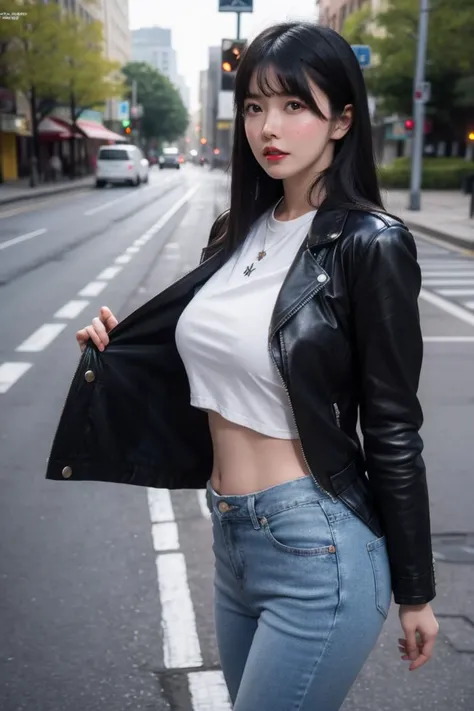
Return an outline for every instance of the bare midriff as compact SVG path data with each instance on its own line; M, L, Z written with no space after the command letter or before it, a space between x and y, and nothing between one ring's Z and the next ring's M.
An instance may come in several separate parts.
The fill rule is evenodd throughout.
M304 460L299 439L278 439L264 435L246 427L230 422L216 412L208 411L209 425L213 444L214 464L211 476L211 485L215 492L222 495L245 495L310 474Z

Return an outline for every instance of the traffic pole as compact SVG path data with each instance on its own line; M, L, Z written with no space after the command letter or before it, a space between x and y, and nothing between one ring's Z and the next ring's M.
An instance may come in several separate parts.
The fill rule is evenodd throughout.
M423 155L424 123L425 119L425 98L423 94L423 85L425 81L425 68L428 36L429 6L429 0L420 0L420 8L416 66L414 82L413 99L414 132L412 145L411 178L409 210L419 211L421 207L421 186Z

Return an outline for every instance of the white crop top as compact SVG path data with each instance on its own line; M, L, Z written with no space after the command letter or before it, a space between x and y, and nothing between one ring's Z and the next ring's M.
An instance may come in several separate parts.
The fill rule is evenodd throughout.
M187 373L191 394L191 405L204 410L217 412L226 419L271 437L283 439L298 439L298 434L286 391L269 351L268 341L270 320L277 297L289 268L308 231L316 210L311 211L296 219L284 222L274 219L275 208L262 215L252 228L244 244L199 290L181 315L176 328L176 344ZM266 255L260 262L256 259L263 246L266 233ZM244 275L245 268L253 263L254 271L248 276Z

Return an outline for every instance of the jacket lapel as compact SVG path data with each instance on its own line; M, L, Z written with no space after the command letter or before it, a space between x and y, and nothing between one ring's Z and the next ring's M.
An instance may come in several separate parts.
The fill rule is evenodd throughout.
M331 278L321 265L323 253L319 248L324 245L328 245L337 241L342 234L348 213L348 209L327 207L323 205L314 217L307 237L302 244L289 270L278 295L274 309L269 332L271 337L281 328L283 324L320 290L328 284Z

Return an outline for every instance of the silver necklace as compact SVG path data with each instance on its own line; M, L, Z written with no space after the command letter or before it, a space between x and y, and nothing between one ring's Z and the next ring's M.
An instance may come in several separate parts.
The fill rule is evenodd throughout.
M257 258L258 262L262 260L267 254L266 247L267 234L269 230L269 223L270 217L267 217L263 243L262 248L258 253ZM243 275L249 277L255 270L254 261L244 269ZM283 200L283 196L278 202L273 209L272 213L272 217L274 217L277 208ZM284 234L280 241L278 239L277 245L286 235Z

